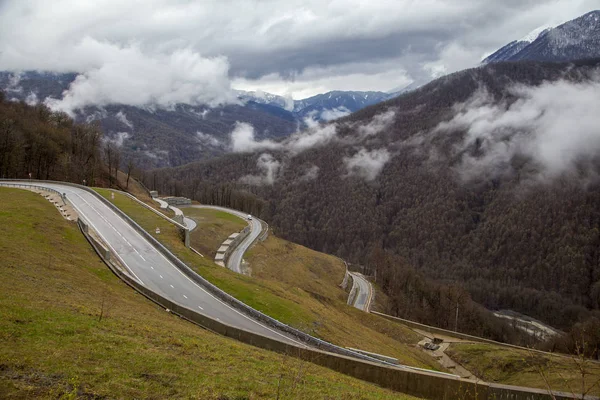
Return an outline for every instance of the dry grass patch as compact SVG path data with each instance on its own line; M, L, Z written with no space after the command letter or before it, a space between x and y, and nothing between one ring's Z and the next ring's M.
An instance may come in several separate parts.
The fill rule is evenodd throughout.
M581 393L582 381L577 362L573 359L559 356L547 355L540 353L508 348L486 344L462 343L455 343L446 351L452 358L484 381L514 385L548 389L548 385L543 381L547 378L550 389L572 393ZM594 383L600 380L600 363L586 362L586 391ZM600 396L600 388L597 384L589 393Z
M214 258L218 249L225 240L233 233L238 232L248 225L246 221L236 216L222 211L211 209L203 209L188 207L183 210L186 216L193 219L198 223L197 227L191 234L190 238L191 242L191 246L207 257Z

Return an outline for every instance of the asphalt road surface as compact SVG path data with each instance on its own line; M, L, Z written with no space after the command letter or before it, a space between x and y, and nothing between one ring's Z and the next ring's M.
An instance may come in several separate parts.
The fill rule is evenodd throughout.
M370 283L366 280L362 274L355 272L349 272L353 278L353 286L356 285L358 291L353 305L354 307L368 312L368 307L370 306L370 302L372 295L372 287Z
M123 219L94 195L82 189L54 183L47 183L32 181L33 185L54 189L66 195L67 199L73 206L78 213L98 234L127 269L132 277L151 290L183 306L229 325L249 331L284 342L305 347L303 344L252 319L219 300L188 278L159 252L140 234ZM27 185L29 181L9 182Z
M244 253L245 253L254 241L260 235L263 228L262 224L259 219L254 218L251 220L247 219L248 214L235 210L223 207L204 205L194 205L187 207L213 209L225 212L239 217L249 223L251 230L250 234L240 243L238 245L235 250L231 253L227 262L227 268L233 271L241 274L242 270L241 266Z

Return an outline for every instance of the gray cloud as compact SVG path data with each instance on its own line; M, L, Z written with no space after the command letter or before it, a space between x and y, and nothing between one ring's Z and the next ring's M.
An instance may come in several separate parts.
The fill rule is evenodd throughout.
M357 176L361 177L367 181L372 181L377 177L387 162L390 160L391 156L388 150L384 148L370 151L362 147L357 153L350 157L344 157L343 161L347 171L347 176Z
M335 89L384 90L477 64L482 56L542 25L562 22L596 8L597 0L536 0L516 1L446 0L373 2L329 0L326 4L317 0L264 1L234 0L225 2L216 0L180 1L158 0L99 0L92 3L73 0L5 0L0 3L0 69L15 71L31 69L81 73L79 78L61 100L50 103L54 108L68 110L91 104L101 105L110 102L167 107L174 102L211 103L234 101L228 94L231 80L243 89L260 89L300 97Z
M536 177L542 179L551 178L566 172L573 171L575 166L579 168L596 157L600 150L600 113L600 70L593 79L587 82L577 83L562 81L542 84L538 87L514 86L511 92L519 98L512 104L494 102L486 92L480 91L464 104L460 104L455 107L455 116L449 121L441 123L432 134L443 134L454 131L466 132L464 139L454 150L455 154L461 156L461 162L457 170L463 178L468 180L479 177L505 173L511 170L511 162L515 156L522 156L532 160L536 167Z
M345 125L353 129L355 134L344 137L338 136L339 123L331 123L323 124L313 119L314 115L309 115L304 121L308 128L303 131L299 131L278 142L268 139L256 140L253 125L237 122L234 129L230 135L230 147L231 151L240 153L270 150L278 150L294 156L310 149L328 144L332 142L337 142L347 144L357 144L366 138L380 133L391 126L395 118L395 111L387 110L382 113L375 115L373 119L363 124L353 124L345 123Z
M311 165L310 167L306 169L300 180L305 181L310 181L315 180L318 176L320 169L319 167L315 165Z
M241 178L240 177L240 182L255 186L268 185L272 185L275 181L282 167L281 163L274 158L271 154L264 153L259 156L257 162L257 166L262 173L259 175L247 175Z
M366 124L357 126L357 130L360 135L366 137L375 135L391 127L395 119L395 110L388 110L385 112L377 115L373 117L373 119Z
M270 150L281 149L282 147L281 143L278 143L271 140L266 140L256 141L255 136L254 127L248 123L236 122L235 128L230 135L231 145L230 147L232 151L237 153L252 152L266 150Z
M121 110L115 116L116 118L126 126L131 129L133 129L134 128L132 123L127 118L126 114Z
M322 120L329 121L344 117L345 116L349 115L351 112L346 107L342 106L337 108L332 109L328 109L321 112L320 116Z
M217 147L223 147L224 145L219 139L211 135L198 131L196 135L198 139L204 146Z

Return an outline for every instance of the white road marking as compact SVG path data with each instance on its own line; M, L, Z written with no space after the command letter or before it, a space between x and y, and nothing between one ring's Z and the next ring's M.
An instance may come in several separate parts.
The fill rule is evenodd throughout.
M305 348L306 345L264 325L248 316L219 299L187 276L160 252L143 236L139 234L139 238L148 245L147 251L157 254L165 260L168 265L179 273L195 286L218 303L244 318L272 333L283 338L287 341L295 343L299 346ZM98 210L77 193L73 190L83 190L81 189L69 189L71 188L65 190L71 193L73 193L93 209L102 219L106 221L108 225L116 231L114 227ZM128 222L119 214L113 210L107 207L108 212L128 224ZM99 233L120 260L126 265L125 263L114 249L103 236ZM142 280L129 268L127 269L143 284ZM91 196L95 196L90 193L85 193ZM98 231L91 222L89 223ZM80 215L85 215L81 211ZM202 310L204 308L197 306Z
M170 286L171 288L175 288L174 287L171 283Z
M204 310L203 307L199 306L198 307L200 310Z
M163 276L161 275L159 275L162 280L163 278Z
M91 221L87 217L86 219L87 223L89 223L103 240L112 251L113 253L136 279L143 285L145 285L143 281L129 268L125 262L108 241ZM97 213L101 216L101 215L98 211L94 209L94 207L90 204L78 194L73 193L91 207ZM84 214L79 207L76 206L74 202L70 202L73 206L78 212L79 215L83 216Z
M187 299L188 299L188 297L184 294L183 297Z

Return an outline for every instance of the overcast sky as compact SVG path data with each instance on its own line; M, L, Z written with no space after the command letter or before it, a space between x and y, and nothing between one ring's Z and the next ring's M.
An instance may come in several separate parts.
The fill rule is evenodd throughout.
M171 102L212 103L226 102L231 99L230 88L249 90L258 89L298 99L331 90L387 90L476 65L483 56L543 25L560 23L600 7L600 0L342 0L260 0L128 0L0 0L0 70L26 70L73 71L83 74L65 99L71 108L91 103L121 102L134 105L150 103L167 104Z

